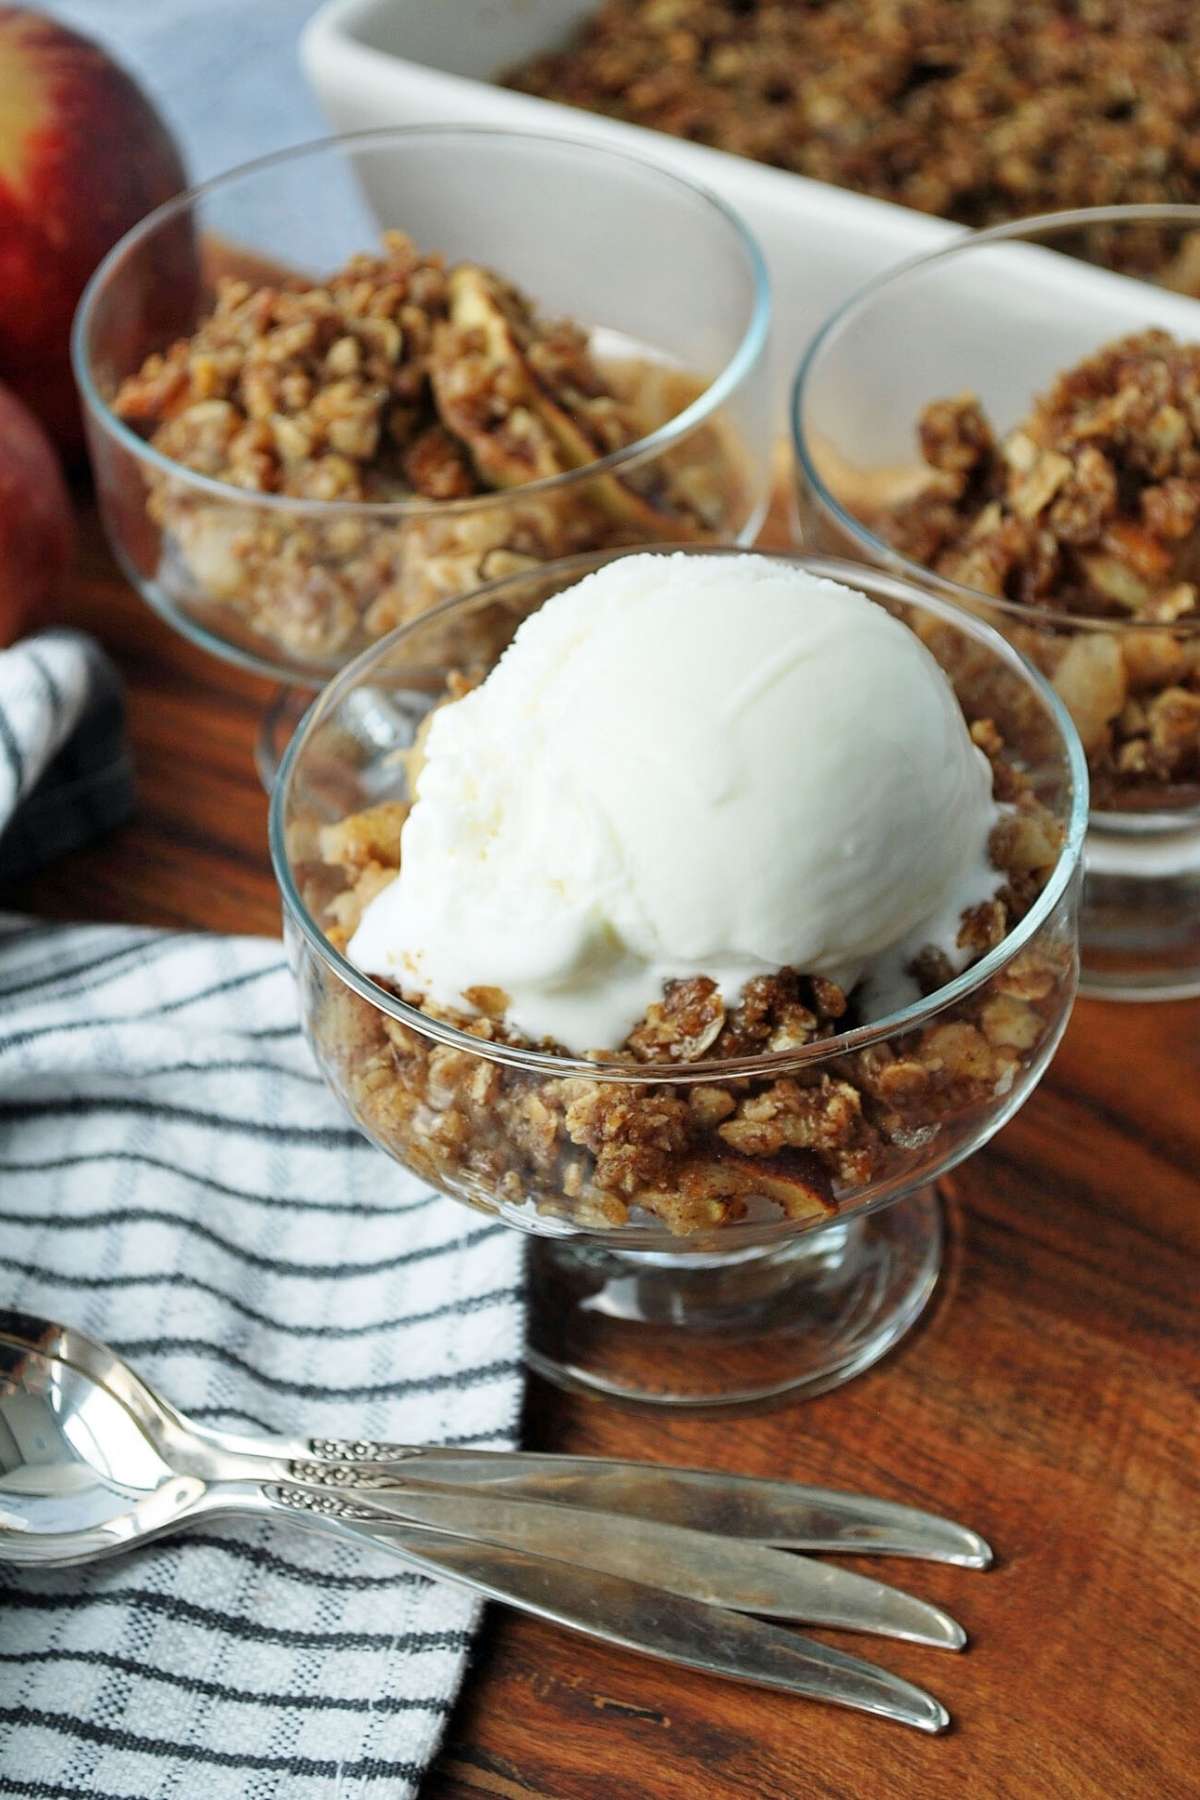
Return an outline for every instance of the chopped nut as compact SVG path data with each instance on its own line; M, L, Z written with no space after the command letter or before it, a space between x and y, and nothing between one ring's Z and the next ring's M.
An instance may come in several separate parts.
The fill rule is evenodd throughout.
M1107 527L1102 542L1149 583L1160 584L1168 575L1172 565L1172 551L1143 527L1131 521L1119 520Z
M1022 479L1010 489L1009 502L1019 516L1031 519L1046 508L1071 475L1073 465L1068 458L1055 451L1039 451L1030 467L1022 473Z
M1167 629L1149 629L1123 632L1120 639L1120 650L1129 687L1135 690L1155 689L1178 683L1186 674L1188 665L1185 647L1176 635Z
M668 983L662 1003L650 1006L643 1023L628 1037L629 1045L642 1060L654 1061L662 1058L679 1061L694 1061L703 1056L720 1035L725 1023L725 1008L717 985L706 977Z
M492 986L473 986L464 990L463 996L469 1005L486 1016L497 1020L502 1019L509 1005L509 997L502 989Z
M1111 463L1094 445L1085 444L1080 451L1050 510L1048 524L1055 535L1063 544L1080 545L1094 542L1100 537L1105 521L1115 513L1118 501L1118 487L1116 473Z
M996 898L971 908L964 914L956 940L958 948L970 950L974 956L981 956L1003 940L1007 926L1007 917L1004 905Z
M463 498L475 492L476 485L469 461L460 443L441 424L429 427L416 438L406 451L403 460L404 473L416 492L436 500Z
M952 400L933 404L922 416L920 426L921 446L926 461L934 468L956 476L966 476L989 458L995 449L993 437L976 396L965 393Z
M1003 748L1004 741L993 720L988 718L975 721L970 728L970 733L973 743L991 759L999 755Z
M831 980L818 976L812 978L811 984L816 1006L821 1017L831 1020L841 1019L846 1013L848 1002L843 989Z
M987 1002L983 1009L981 1020L984 1035L992 1046L1003 1046L1025 1051L1032 1049L1042 1035L1042 1021L1033 1007L1012 995L999 994Z
M387 233L381 256L355 256L323 285L220 283L214 309L189 338L148 359L117 393L114 408L172 462L237 489L315 502L465 501L581 467L648 434L694 401L701 380L631 362L600 370L581 327L543 319L518 291L472 263L447 272L439 257L421 256L401 234ZM727 426L714 422L627 476L611 470L548 499L449 513L445 522L366 513L360 518L291 515L200 501L189 483L157 472L148 475L147 512L165 536L160 576L187 609L216 600L242 615L251 630L306 660L330 661L483 579L486 558L508 557L514 569L609 545L718 537L746 503L740 453ZM236 529L238 557L225 554Z
M970 443L982 448L956 491L945 486L947 453L964 401L933 401L917 426L931 480L924 490L879 514L882 527L895 545L944 576L989 595L1035 604L1043 612L1095 616L1065 643L1045 627L1012 629L1023 650L1048 673L1071 711L1088 752L1094 804L1107 808L1144 805L1136 790L1194 782L1197 770L1188 709L1168 699L1151 722L1146 706L1176 689L1188 693L1200 685L1200 590L1191 577L1200 574L1200 344L1183 344L1153 328L1108 344L1060 377L998 447L988 442L986 420L971 420ZM1189 248L1189 267L1200 266L1200 233Z
M940 1073L954 1079L988 1083L994 1079L996 1067L989 1045L979 1030L971 1023L960 1020L937 1025L931 1029L921 1050L920 1059L928 1071Z
M391 990L464 1034L466 1043L443 1044L382 1012L338 981L329 986L314 1009L314 1030L323 1060L337 1072L364 1126L425 1178L452 1191L496 1196L514 1207L530 1203L583 1229L612 1230L651 1219L678 1236L702 1238L772 1207L801 1224L835 1216L840 1198L914 1167L954 1117L1002 1097L1060 1023L1073 975L1070 946L1038 937L976 992L905 1035L812 1061L811 1053L727 1080L718 1059L752 1057L801 1037L803 1049L861 1021L854 996L828 980L786 968L752 979L728 1013L715 982L702 976L670 983L623 1043L598 1055L651 1079L543 1076L489 1056L490 1046L526 1042L507 1025L508 996L492 985L473 986L462 998L473 1013L442 1007L397 983ZM982 710L972 735L993 761L995 788L1011 797L989 845L997 870L997 897L965 913L960 937L969 962L979 958L1032 905L1058 859L1063 831L1011 764L1003 736ZM344 947L368 899L393 879L400 862L405 805L387 804L300 836L296 862L311 874L310 903L328 923L330 940ZM1200 695L1183 689L1155 717L1160 737L1199 728ZM915 959L927 985L940 985L954 972L940 950ZM472 691L480 671L452 676L444 704ZM420 734L407 758L410 788L424 754ZM1155 756L1147 712L1147 754ZM304 863L314 844L321 862Z
M736 1102L733 1096L724 1088L701 1085L691 1087L688 1091L689 1106L694 1122L703 1129L710 1129L727 1119L736 1109Z
M1200 746L1200 694L1177 687L1169 687L1154 697L1147 706L1147 716L1150 728L1151 745L1157 754L1172 765L1193 757Z

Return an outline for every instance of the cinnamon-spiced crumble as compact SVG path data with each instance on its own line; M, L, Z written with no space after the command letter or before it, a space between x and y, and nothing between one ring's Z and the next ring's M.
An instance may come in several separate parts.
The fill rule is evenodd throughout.
M509 84L531 94L589 109L978 227L1043 212L1127 202L1200 200L1200 12L1187 0L1087 0L793 0L604 0L562 49L536 56L507 76Z
M1021 648L1049 674L1076 721L1090 760L1095 802L1112 806L1133 793L1150 797L1200 787L1200 345L1180 344L1164 331L1150 330L1110 343L1060 377L1017 428L998 440L976 397L966 394L927 405L919 420L919 441L929 480L917 495L868 519L905 555L969 589L1040 609L1042 629L1015 627ZM1117 629L1069 624L1080 617L1118 622Z
M358 255L322 284L284 278L267 285L229 277L219 283L214 310L195 330L121 384L114 411L174 463L246 495L213 495L168 474L151 473L148 514L164 535L157 582L189 611L219 610L260 637L309 662L337 660L444 598L501 575L579 551L642 542L701 540L740 529L745 498L740 458L720 424L706 425L634 470L614 469L523 498L511 490L571 473L642 439L694 400L704 384L692 373L634 359L600 365L581 326L543 319L529 300L500 276L469 262L451 268L393 231L379 256ZM412 503L408 515L382 510L396 501ZM294 505L255 506L256 494Z
M528 1071L487 1057L489 1044L528 1045L505 1025L505 994L477 988L464 997L475 1012L447 1010L414 993L399 996L478 1043L480 1052L440 1042L391 1017L330 974L305 998L316 1051L362 1125L406 1164L462 1198L526 1205L595 1230L655 1222L682 1236L736 1224L758 1208L795 1221L832 1216L843 1196L912 1167L932 1140L960 1132L987 1115L1053 1041L1072 987L1072 951L1065 939L1039 936L970 996L911 1030L821 1061L731 1080L717 1066L707 1081L702 1066L799 1050L862 1024L860 993L790 968L750 981L731 1008L707 977L673 982L606 1061L638 1069L663 1066L662 1078L642 1083ZM1001 942L1032 906L1059 858L1063 835L989 718L978 717L971 735L992 763L994 793L1005 805L989 845L999 884L994 899L963 914L957 947L972 964ZM407 804L393 801L321 829L311 863L298 869L302 890L334 946L345 949L365 908L398 870ZM912 972L927 995L945 984L954 972L939 952L916 957Z

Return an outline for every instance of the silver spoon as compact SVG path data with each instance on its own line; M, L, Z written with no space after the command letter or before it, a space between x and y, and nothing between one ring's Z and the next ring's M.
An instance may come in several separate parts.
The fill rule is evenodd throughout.
M610 1643L703 1670L840 1703L936 1732L948 1722L946 1712L931 1696L879 1668L731 1610L726 1605L872 1629L958 1648L964 1635L948 1616L878 1583L747 1543L732 1543L696 1531L550 1503L453 1490L436 1484L334 1490L294 1480L293 1446L259 1446L194 1428L107 1349L69 1329L22 1315L0 1314L0 1560L56 1567L109 1555L207 1516L269 1515L373 1543L431 1576L449 1579Z
M809 1551L888 1555L976 1568L988 1568L993 1556L984 1538L960 1524L893 1502L779 1480L591 1457L320 1438L299 1442L259 1441L189 1428L191 1437L231 1452L259 1457L262 1475L333 1488L379 1489L381 1505L394 1490L418 1487L452 1488L490 1498L537 1500L687 1527L726 1540ZM120 1379L121 1364L108 1349L77 1331L0 1307L0 1339L64 1357L102 1383Z

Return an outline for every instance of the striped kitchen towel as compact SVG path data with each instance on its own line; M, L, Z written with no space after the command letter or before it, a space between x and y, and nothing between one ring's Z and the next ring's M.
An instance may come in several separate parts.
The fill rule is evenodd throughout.
M124 738L124 706L120 679L95 641L71 629L44 632L0 653L0 880L10 882L127 819L133 804L133 773Z
M194 1418L231 1431L510 1446L517 1431L523 1315L518 1236L428 1192L359 1137L325 1088L298 1032L292 983L278 942L107 927L63 928L0 920L0 1303L70 1323L111 1343ZM216 1524L96 1567L36 1575L0 1565L0 1796L12 1800L395 1800L416 1792L462 1677L478 1609L464 1593L399 1571L381 1553L264 1525Z

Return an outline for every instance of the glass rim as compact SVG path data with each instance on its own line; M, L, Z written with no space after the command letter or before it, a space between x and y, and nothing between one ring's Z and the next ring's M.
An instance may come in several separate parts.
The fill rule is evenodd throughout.
M922 1024L981 987L1028 944L1057 906L1080 864L1088 818L1088 772L1082 745L1067 710L1049 683L994 629L981 620L886 573L836 558L798 556L784 552L746 552L736 547L659 545L585 553L500 578L440 603L361 653L328 684L307 712L284 755L270 796L269 847L286 914L335 976L370 1004L427 1038L477 1056L545 1076L575 1076L637 1085L671 1083L684 1085L777 1074L859 1050ZM504 592L542 577L579 577L629 554L676 554L710 556L759 555L862 590L864 579L901 603L923 608L992 650L1026 686L1034 689L1056 725L1073 785L1067 834L1050 877L1031 909L991 951L932 994L869 1023L791 1050L686 1064L663 1062L629 1065L610 1060L560 1054L481 1039L428 1015L381 987L331 944L297 889L286 844L285 814L296 774L311 738L348 692L421 627L460 609L503 598Z
M308 517L425 518L468 514L486 507L554 494L583 481L643 460L686 438L725 404L761 358L768 339L771 315L770 281L762 249L740 215L713 190L637 154L563 133L547 133L493 126L445 123L385 127L327 136L257 157L193 186L153 210L121 237L95 269L78 302L71 330L71 366L87 415L127 452L169 478L210 498ZM689 405L647 434L586 464L515 488L454 500L405 499L381 501L323 500L248 490L194 471L154 448L115 413L95 384L88 344L92 318L106 288L130 252L165 225L185 215L213 193L291 162L363 148L367 150L429 138L514 141L629 166L699 200L724 224L741 253L751 276L752 298L748 319L734 352Z
M1168 623L1063 611L1046 604L1015 601L946 577L905 555L861 522L830 489L812 460L803 415L808 385L822 356L853 316L872 303L880 293L930 265L1008 240L1031 241L1034 233L1074 230L1088 225L1169 222L1200 227L1200 204L1147 202L1041 213L958 236L950 243L906 259L864 283L826 318L806 347L792 382L789 410L791 444L805 482L841 530L875 562L881 560L907 580L932 586L960 606L973 610L982 601L1015 621L1091 632L1168 631L1179 637L1200 633L1200 618Z

